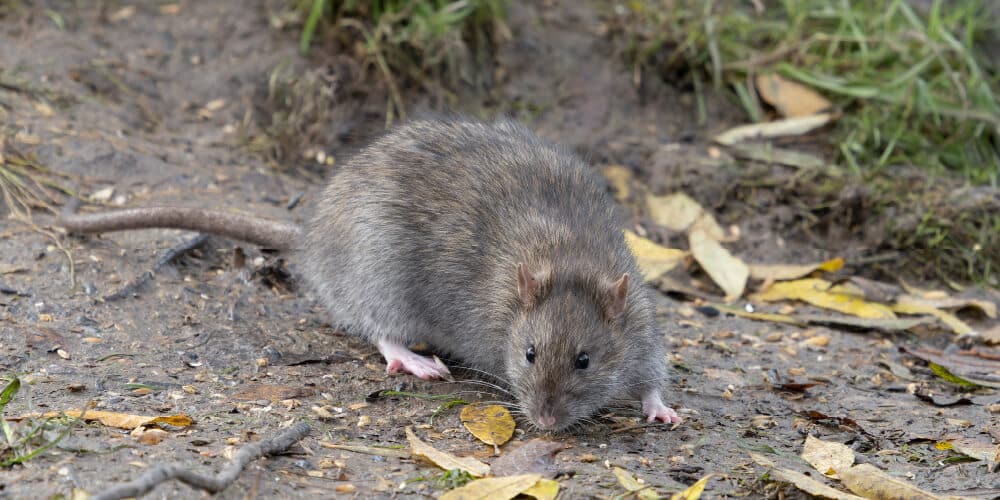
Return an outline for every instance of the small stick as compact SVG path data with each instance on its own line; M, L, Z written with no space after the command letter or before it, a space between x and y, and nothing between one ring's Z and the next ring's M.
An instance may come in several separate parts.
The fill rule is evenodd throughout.
M179 257L205 244L209 236L206 234L199 234L192 238L184 241L165 252L150 271L147 271L118 290L110 294L103 297L103 301L114 301L129 296L140 287L146 283L163 267Z
M214 476L203 476L192 471L179 464L157 465L133 481L114 486L91 497L92 500L114 500L139 496L149 492L161 483L171 479L176 479L189 485L213 493L221 492L233 482L248 463L264 456L275 455L282 452L306 436L312 430L307 423L298 423L274 438L249 444L241 449L234 458L221 472Z

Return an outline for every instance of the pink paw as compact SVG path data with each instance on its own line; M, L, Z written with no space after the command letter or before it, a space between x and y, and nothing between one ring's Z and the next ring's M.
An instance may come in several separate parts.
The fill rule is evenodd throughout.
M425 380L445 379L450 378L450 372L446 366L436 357L426 357L411 353L411 355L392 359L387 359L387 372L391 375L408 373Z
M642 402L643 411L647 418L647 422L653 422L658 420L667 423L678 424L683 422L676 411L671 408L664 405L659 395L658 391L651 391L643 397Z

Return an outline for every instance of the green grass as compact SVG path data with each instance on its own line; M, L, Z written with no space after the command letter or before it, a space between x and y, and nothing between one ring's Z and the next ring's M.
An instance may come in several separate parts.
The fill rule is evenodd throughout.
M633 0L617 12L617 25L625 43L625 53L633 63L667 77L691 76L696 89L709 81L729 90L753 120L764 117L752 85L754 75L772 71L816 89L830 99L843 114L831 136L830 147L838 163L866 177L895 164L915 165L935 174L959 173L973 183L1000 185L1000 106L997 101L998 81L995 69L987 66L976 44L987 36L997 36L996 18L987 16L988 0L934 1L927 12L915 10L908 0L876 0L864 3L844 0L790 0L764 2L764 12L755 12L751 2L687 0Z
M451 89L462 83L480 87L489 71L480 71L492 58L492 46L494 38L508 32L504 22L507 0L298 0L294 5L306 18L301 31L300 48L304 53L310 50L320 35L325 35L328 41L341 48L358 49L366 65L388 89L390 100L387 110L387 122L405 115L402 89L408 85L418 86L434 95L450 97Z

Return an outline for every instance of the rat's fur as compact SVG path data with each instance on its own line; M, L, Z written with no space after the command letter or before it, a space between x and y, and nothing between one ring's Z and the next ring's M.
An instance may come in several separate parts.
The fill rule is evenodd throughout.
M459 119L444 121L416 121L397 128L370 144L337 171L320 198L312 221L303 229L302 270L335 321L374 342L389 339L404 344L423 342L463 364L501 378L508 383L532 421L549 414L561 429L594 413L598 408L626 395L637 397L661 386L665 375L661 339L652 316L654 310L603 184L575 155L540 139L520 124L502 120L489 124ZM622 314L615 316L609 311L613 285L626 272L630 282ZM525 298L518 294L518 263L540 279L534 296ZM583 351L591 356L588 369L575 369L575 359ZM535 364L527 363L525 353L532 344L538 353Z
M297 252L303 277L312 285L334 322L378 345L392 371L432 367L419 375L429 379L448 370L408 351L405 346L422 341L466 366L506 382L533 424L549 429L564 429L614 400L626 397L641 399L647 418L680 423L677 413L661 404L659 392L666 374L661 341L653 316L653 307L602 182L572 153L542 140L521 125L503 119L490 124L462 119L415 121L386 133L339 168L318 200L314 216L306 227L218 211L172 207L148 207L76 216L70 209L59 220L71 232L95 232L160 227L192 229ZM585 370L575 366L581 352L590 356ZM527 362L526 351L534 346L535 363Z

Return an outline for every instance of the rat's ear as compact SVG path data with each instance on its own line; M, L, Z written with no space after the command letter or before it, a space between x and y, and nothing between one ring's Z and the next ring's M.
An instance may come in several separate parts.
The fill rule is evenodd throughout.
M526 307L531 307L538 303L547 289L551 279L551 271L546 268L541 269L535 272L530 271L525 263L517 263L517 288L518 296L522 304Z
M607 317L610 319L616 319L621 316L625 309L628 291L629 279L628 273L624 273L619 279L609 284L605 292L605 304Z

